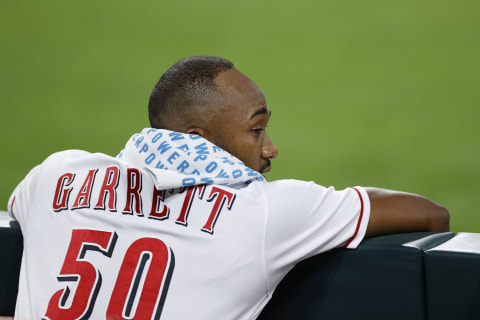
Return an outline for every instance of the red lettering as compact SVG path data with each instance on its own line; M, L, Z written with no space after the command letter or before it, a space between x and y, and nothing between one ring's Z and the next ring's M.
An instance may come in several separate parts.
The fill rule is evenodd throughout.
M143 216L142 209L142 204L140 194L142 187L142 178L141 174L139 170L135 168L127 168L127 189L126 204L124 210L123 208L123 213L128 214L133 214L132 202L135 202L135 213L139 216Z
M106 319L129 319L133 320L146 319L159 319L162 311L172 276L175 264L175 260L173 252L163 241L155 238L141 238L132 243L125 254L108 306L106 314ZM135 308L135 300L138 299L138 304ZM140 280L144 277L144 281Z
M107 257L111 257L114 249L117 237L116 233L93 230L77 229L73 229L70 244L59 276L57 277L58 281L68 284L72 282L76 283L72 298L70 286L66 285L64 289L57 290L50 299L46 313L45 318L52 319L89 319L95 305L96 298L100 289L102 282L100 271L91 263L90 259L85 256L88 251L99 252ZM71 301L70 307L67 303L67 299Z
M152 206L151 211L149 215L149 218L154 219L161 220L168 219L170 210L164 202L165 190L159 191L155 186L153 192ZM163 208L160 212L160 208L162 204L163 204Z
M93 183L95 178L95 176L98 171L98 169L91 169L93 170L89 170L88 174L77 196L73 206L72 209L85 208L89 208L90 206L90 201Z
M100 190L99 197L95 209L105 210L106 206L105 203L108 195L108 210L116 213L116 197L117 199L116 189L118 185L119 179L119 168L114 166L106 168L106 171L104 180L102 186Z
M191 186L187 188L187 189L183 204L181 210L180 214L175 223L180 224L186 226L188 225L187 221L189 212L190 212L191 205L193 201L193 197L196 190L195 186Z
M217 187L212 187L212 190L207 200L208 202L212 201L216 198L215 202L209 217L206 223L201 230L209 233L213 234L214 230L213 229L222 209L225 202L227 201L227 209L231 211L236 195L232 193Z
M198 186L194 186L188 187L184 201L183 205L182 206L180 214L175 223L186 226L188 225L187 221L190 210L196 190L198 189L198 196L200 200L201 198L202 200L205 189L205 185L200 185Z
M67 188L73 181L76 175L71 173L66 173L59 177L57 184L55 194L53 201L53 210L56 212L68 209L68 202L69 196L73 188Z
M206 188L205 189L205 185L199 185L195 187L198 189L198 198L201 199L202 199Z

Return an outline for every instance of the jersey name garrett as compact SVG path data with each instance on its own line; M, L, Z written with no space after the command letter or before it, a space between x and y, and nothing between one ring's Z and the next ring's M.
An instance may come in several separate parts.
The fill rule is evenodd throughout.
M174 223L184 226L188 226L188 217L192 203L195 198L212 203L211 210L207 220L201 230L208 233L213 234L215 224L221 213L225 204L229 211L233 206L236 194L216 186L199 185L170 190L159 190L153 186L152 195L152 201L149 213L145 216L143 208L142 193L142 172L136 168L126 168L123 173L117 166L112 166L105 169L96 168L89 170L85 177L79 177L76 173L68 172L63 174L58 178L52 204L53 211L57 212L91 207L92 198L95 204L93 209L113 212L117 212L117 208L123 208L120 213L157 220L170 219L170 209L164 201L166 192L176 192L185 194L182 206ZM126 176L127 182L124 196L125 201L118 206L117 201L117 190L121 176ZM104 170L104 175L102 185L94 195L92 193L98 172ZM74 181L84 179L81 187L76 190L72 185ZM204 198L206 192L209 197Z

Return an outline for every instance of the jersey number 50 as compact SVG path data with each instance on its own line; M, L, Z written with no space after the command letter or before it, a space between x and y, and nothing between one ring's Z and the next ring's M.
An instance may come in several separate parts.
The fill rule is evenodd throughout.
M117 276L106 313L106 319L159 319L162 311L175 263L173 251L162 241L156 238L140 238L132 243L127 250ZM109 258L112 256L118 236L115 232L81 229L74 229L64 263L57 279L61 282L76 282L76 290L69 307L67 303L70 293L70 289L68 285L54 293L50 299L44 319L57 320L88 319L93 311L96 299L102 284L102 277L100 271L84 257L88 251L97 251Z

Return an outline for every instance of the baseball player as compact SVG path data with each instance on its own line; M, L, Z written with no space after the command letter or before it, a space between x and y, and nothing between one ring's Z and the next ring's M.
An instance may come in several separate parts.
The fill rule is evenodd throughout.
M146 128L131 137L116 158L103 154L74 150L55 153L30 172L10 196L8 211L20 224L25 239L15 319L255 319L269 300L279 282L299 261L334 248L356 248L365 236L402 231L448 231L448 212L441 206L421 196L371 188L355 187L339 190L297 180L266 182L262 174L271 168L270 160L279 154L265 131L271 112L259 87L225 59L201 56L181 59L165 73L154 88L149 105L151 128Z

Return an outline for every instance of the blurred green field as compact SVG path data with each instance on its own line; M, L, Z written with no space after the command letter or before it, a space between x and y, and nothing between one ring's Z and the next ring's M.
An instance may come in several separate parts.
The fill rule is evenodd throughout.
M480 2L464 0L414 1L305 0L291 1L104 1L7 1L0 3L0 74L1 110L0 209L5 210L9 194L27 172L52 152L67 149L82 149L116 155L130 135L148 126L147 103L151 88L169 66L182 57L200 54L218 55L229 59L263 88L273 115L269 128L270 135L279 148L280 156L274 163L268 179L297 178L342 188L353 185L376 186L421 193L445 205L452 214L451 226L454 231L480 232L480 213L477 207L480 191L480 109L480 63L479 18Z

